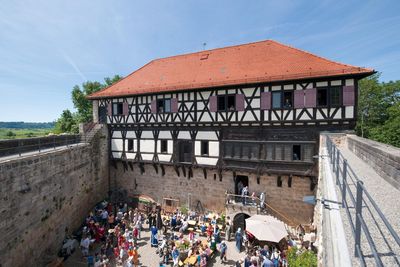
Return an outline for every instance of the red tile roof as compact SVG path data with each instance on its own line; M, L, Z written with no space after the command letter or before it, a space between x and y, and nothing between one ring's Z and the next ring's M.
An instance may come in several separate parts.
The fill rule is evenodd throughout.
M162 92L221 86L277 81L292 80L309 78L357 74L367 75L372 74L374 70L335 62L289 46L270 40L216 49L181 55L154 60L135 71L120 81L109 87L92 94L88 98L93 99Z

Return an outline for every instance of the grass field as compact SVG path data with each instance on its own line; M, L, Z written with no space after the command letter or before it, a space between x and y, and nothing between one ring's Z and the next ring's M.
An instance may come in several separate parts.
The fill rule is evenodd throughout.
M49 133L54 129L16 129L0 128L0 140L8 139L25 138L38 137L45 136Z

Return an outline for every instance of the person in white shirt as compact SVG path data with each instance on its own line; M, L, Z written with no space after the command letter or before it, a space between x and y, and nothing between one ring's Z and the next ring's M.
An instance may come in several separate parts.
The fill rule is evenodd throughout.
M82 253L84 257L88 256L89 252L90 240L88 236L87 236L82 239L80 244Z

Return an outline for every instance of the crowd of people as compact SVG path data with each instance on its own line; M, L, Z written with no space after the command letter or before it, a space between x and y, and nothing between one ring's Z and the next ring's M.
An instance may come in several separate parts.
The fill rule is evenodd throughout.
M126 204L112 205L108 203L103 203L95 208L87 217L81 229L81 234L80 248L83 256L89 266L103 267L114 266L132 267L140 265L140 256L138 250L139 246L145 245L146 241L141 239L143 229L149 231L151 235L149 242L154 249L155 256L159 259L159 266L212 266L211 262L230 263L236 266L252 267L287 266L286 253L287 246L281 244L274 246L262 246L253 242L254 237L246 231L239 228L234 231L232 218L226 218L216 213L201 214L191 211L183 213L178 209L171 214L163 214L160 206L153 206L144 211L131 208ZM238 261L228 260L228 244L232 239L238 252L244 252L246 256Z

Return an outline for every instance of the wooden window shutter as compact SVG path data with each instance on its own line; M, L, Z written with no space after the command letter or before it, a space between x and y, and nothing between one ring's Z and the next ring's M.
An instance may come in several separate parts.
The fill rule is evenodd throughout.
M151 101L151 113L157 113L157 100L155 99Z
M294 108L304 108L305 104L304 97L305 95L304 90L295 90L294 93Z
M178 99L176 98L172 98L171 101L171 112L175 113L178 112Z
M310 89L306 89L305 92L305 103L304 107L309 108L317 107L316 106L316 88L312 88Z
M112 116L112 103L108 103L107 106L107 114L108 116Z
M245 107L245 102L244 95L242 94L236 94L235 98L237 99L235 99L236 109L238 111L244 111Z
M343 89L343 106L354 106L355 104L355 90L354 86L344 86Z
M209 99L209 108L211 112L217 112L217 96L210 96Z
M127 116L128 114L129 116L129 106L128 102L123 102L123 115Z
M260 109L263 110L267 110L271 109L271 92L264 92L262 93L261 94Z

